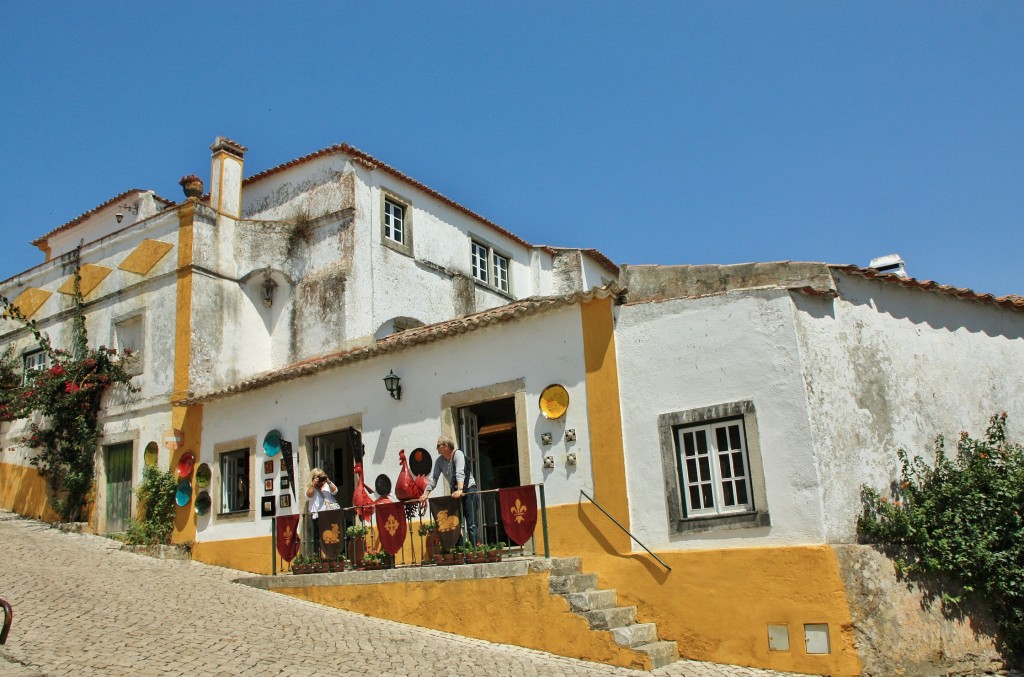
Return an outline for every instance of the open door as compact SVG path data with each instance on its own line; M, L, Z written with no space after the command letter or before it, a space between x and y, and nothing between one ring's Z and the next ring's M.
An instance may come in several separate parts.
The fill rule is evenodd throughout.
M519 486L521 479L515 404L513 396L462 407L458 410L459 418L459 444L469 460L471 471L481 494L477 533L489 542L508 541L498 518L498 499L493 490L508 487Z

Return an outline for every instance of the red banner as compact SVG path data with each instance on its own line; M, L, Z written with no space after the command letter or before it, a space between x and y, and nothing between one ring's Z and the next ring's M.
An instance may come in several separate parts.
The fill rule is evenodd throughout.
M301 545L301 540L298 534L298 526L300 515L293 515L281 516L277 518L276 548L278 553L284 561L291 562L298 553Z
M406 539L407 531L407 522L404 504L400 503L389 502L387 503L377 503L376 512L377 532L383 549L392 556L396 555L401 549Z
M534 486L508 488L499 490L499 499L502 522L509 539L518 545L524 545L533 535L537 520L537 504Z

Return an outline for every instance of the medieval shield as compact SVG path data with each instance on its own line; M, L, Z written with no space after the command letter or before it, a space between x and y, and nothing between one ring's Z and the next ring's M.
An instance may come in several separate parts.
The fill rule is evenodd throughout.
M277 518L276 547L278 553L284 561L291 562L298 553L301 545L301 541L298 534L299 514L283 516Z
M344 514L343 510L320 511L316 522L319 528L321 547L325 558L332 560L338 559L342 553L342 545L344 536L342 522Z
M446 497L430 498L429 501L432 518L438 524L437 529L441 542L442 547L447 550L455 547L462 535L462 513L460 500L445 495Z
M537 506L535 490L533 486L507 488L499 490L499 501L503 525L510 540L519 545L525 544L533 535L537 519Z
M400 503L377 503L376 516L378 535L383 549L392 556L396 555L403 547L407 533L407 523L404 506Z

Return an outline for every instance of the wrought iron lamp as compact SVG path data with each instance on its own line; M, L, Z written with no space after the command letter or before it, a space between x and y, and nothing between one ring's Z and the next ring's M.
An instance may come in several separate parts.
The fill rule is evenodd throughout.
M400 383L400 377L394 374L393 370L389 370L389 374L383 378L386 389L393 399L400 400L401 398L402 389Z

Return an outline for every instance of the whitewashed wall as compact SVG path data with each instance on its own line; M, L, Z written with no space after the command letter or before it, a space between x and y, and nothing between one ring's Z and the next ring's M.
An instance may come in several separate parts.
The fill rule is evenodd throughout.
M532 482L544 482L549 506L578 501L579 489L593 489L579 308L573 306L494 326L255 391L207 403L204 407L201 461L214 464L214 445L255 435L261 443L267 431L276 428L298 448L298 429L303 426L348 415L361 415L366 456L364 460L366 478L385 473L394 481L399 473L398 450L421 446L432 450L441 428L441 401L443 395L524 378ZM258 510L252 522L218 524L215 515L199 519L197 540L204 541L259 536L268 533L267 521L259 517ZM572 449L579 455L579 465L569 469L560 460L552 470L543 469L543 455L564 456L563 441L544 448L540 442L540 435L574 427L578 437ZM564 419L550 422L539 411L539 393L552 382L564 384L570 393L570 407ZM381 380L392 369L402 377L403 396L401 401L391 400ZM259 448L255 468L260 469L266 457ZM256 496L263 496L262 486L256 486Z
M812 437L819 462L828 542L854 542L861 487L864 483L884 491L899 476L898 447L930 459L936 434L943 434L951 451L962 429L981 438L992 415L1007 410L1011 435L1018 441L1024 440L1024 380L1020 377L1024 358L1024 312L836 273L840 297L833 302L795 294L799 332L811 417Z
M792 301L784 290L768 290L650 303L627 304L619 309L616 337L631 525L638 538L650 547L688 549L820 543L824 540L823 516L793 317ZM658 429L658 415L747 400L754 402L771 527L677 535L669 519Z

